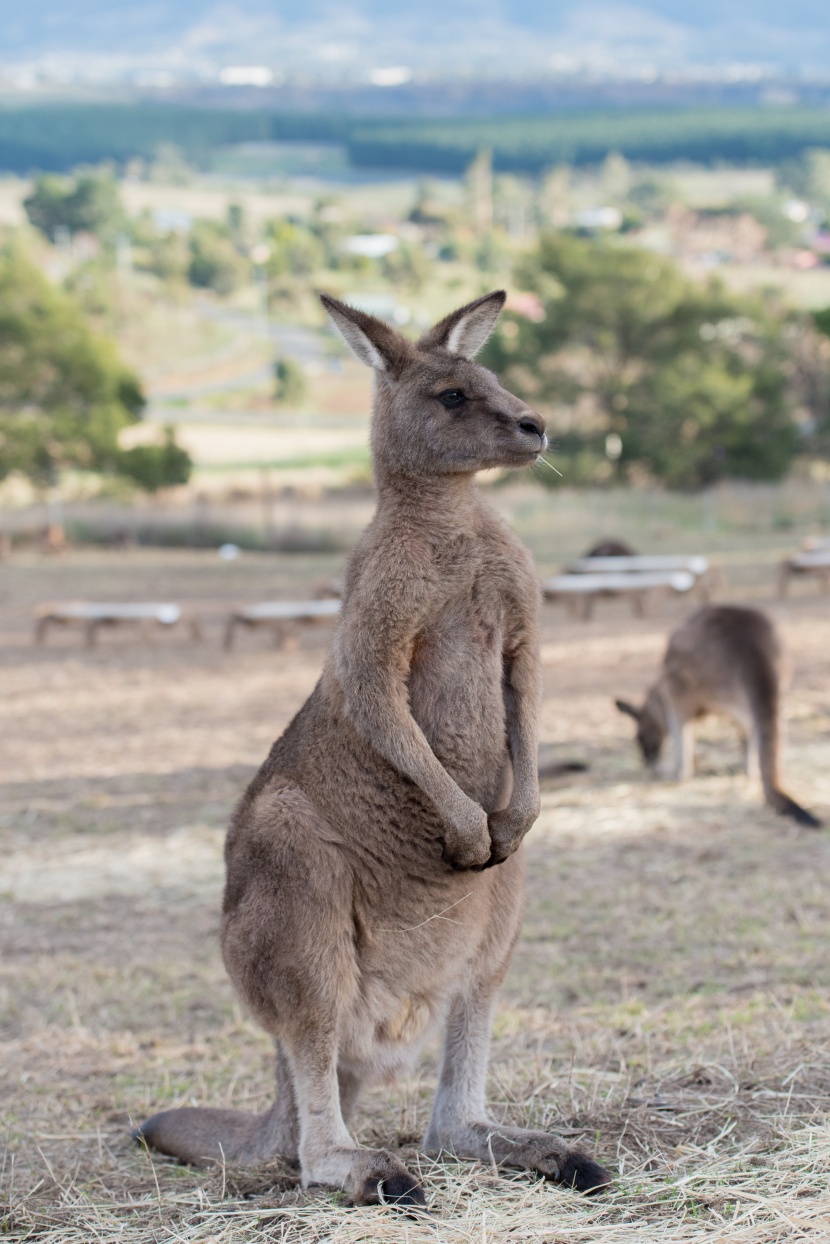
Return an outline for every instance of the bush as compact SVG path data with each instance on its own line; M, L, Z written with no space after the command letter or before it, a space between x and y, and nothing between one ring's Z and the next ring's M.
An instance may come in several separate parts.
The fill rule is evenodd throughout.
M147 492L155 492L163 488L188 483L192 468L192 461L188 452L176 443L173 428L167 427L162 445L140 445L120 452L117 461L118 470L121 474L131 479Z

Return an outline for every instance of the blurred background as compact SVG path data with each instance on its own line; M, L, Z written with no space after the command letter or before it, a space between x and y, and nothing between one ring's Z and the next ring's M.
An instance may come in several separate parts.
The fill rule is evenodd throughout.
M501 284L510 289L509 311L488 353L491 366L549 416L558 470L538 472L539 521L563 504L581 509L571 490L603 491L609 516L624 505L633 522L651 522L658 511L685 525L782 527L826 524L830 434L830 32L816 3L774 4L682 5L422 4L395 16L381 6L140 4L127 14L105 0L43 1L3 15L0 45L0 279L4 306L0 363L0 527L6 544L121 541L273 549L347 546L364 521L370 480L365 431L371 382L325 328L315 292L324 288L415 333L452 306Z
M0 783L0 1235L58 1243L248 1240L261 1212L284 1241L400 1241L400 1223L358 1215L281 1167L247 1183L152 1163L128 1146L129 1125L166 1106L194 1103L262 1109L271 1090L271 1045L234 1000L217 950L224 826L240 791L319 678L345 558L375 506L367 441L372 379L327 329L316 294L324 289L415 334L459 304L500 286L510 298L482 359L549 419L548 465L481 479L490 501L513 523L547 578L601 541L667 559L686 585L643 595L597 593L593 619L554 592L543 613L543 758L586 765L544 785L542 818L529 839L529 917L497 1015L491 1096L502 1119L565 1130L620 1173L618 1195L592 1206L544 1186L449 1164L423 1169L448 1242L548 1239L554 1219L574 1244L644 1238L767 1242L826 1235L830 1040L830 838L774 816L744 774L738 733L722 719L701 726L696 780L683 786L648 780L614 696L640 701L656 674L669 631L705 596L757 605L772 615L795 664L784 765L787 790L827 820L830 794L830 14L820 0L579 3L562 0L417 0L400 7L374 1L30 0L0 7L0 663L4 777ZM435 1079L436 1048L413 1079L371 1095L355 1126L361 1143L394 1143L414 1165ZM407 1225L413 1244L433 1229Z

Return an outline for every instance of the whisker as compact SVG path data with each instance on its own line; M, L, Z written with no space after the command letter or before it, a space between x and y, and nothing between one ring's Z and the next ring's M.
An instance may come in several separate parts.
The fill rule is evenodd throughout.
M382 929L381 932L393 932L404 933L414 931L423 927L427 924L434 920L442 920L449 923L463 925L463 921L458 921L447 917L446 913L456 907L473 893L472 891L464 895L453 903L439 912L432 915L417 925L408 928L396 929Z
M535 459L535 463L542 463L557 474L558 476L562 477L562 473L540 454Z

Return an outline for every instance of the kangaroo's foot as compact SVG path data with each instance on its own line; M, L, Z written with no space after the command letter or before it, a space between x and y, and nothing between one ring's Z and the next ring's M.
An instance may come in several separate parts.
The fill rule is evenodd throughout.
M440 1136L431 1128L425 1140L425 1151L432 1153L447 1151L458 1157L537 1171L553 1181L585 1193L596 1192L609 1185L613 1178L602 1166L578 1150L569 1147L562 1138L545 1132L505 1126L486 1121L456 1125Z
M303 1164L303 1186L316 1184L343 1188L353 1205L392 1204L402 1207L425 1208L426 1202L423 1190L417 1181L400 1161L385 1150L338 1146L312 1156L306 1155Z
M449 1015L438 1091L424 1146L429 1153L445 1151L463 1158L533 1170L558 1183L586 1192L599 1190L611 1183L611 1176L603 1167L558 1136L541 1131L499 1125L487 1118L485 1095L490 1013L493 995L503 972L503 965L496 961L469 992L456 998Z

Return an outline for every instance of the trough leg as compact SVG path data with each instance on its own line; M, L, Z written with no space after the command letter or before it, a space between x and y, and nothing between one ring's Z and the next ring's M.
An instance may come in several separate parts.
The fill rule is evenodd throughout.
M225 651L231 651L233 645L237 620L236 615L231 615L228 619L225 628L223 640L223 647Z

